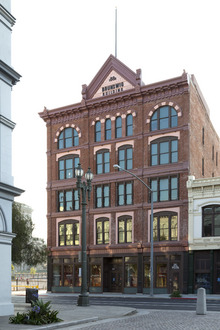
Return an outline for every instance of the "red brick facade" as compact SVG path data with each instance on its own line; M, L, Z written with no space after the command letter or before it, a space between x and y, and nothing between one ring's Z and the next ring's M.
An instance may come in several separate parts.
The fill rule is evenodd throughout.
M89 85L83 85L82 99L80 103L52 110L45 109L40 115L47 125L48 193L48 231L49 271L48 285L50 290L78 292L80 283L80 260L78 259L81 241L81 233L79 229L79 245L61 245L59 239L59 224L63 221L73 220L81 224L81 209L60 211L58 207L59 191L76 189L76 178L59 179L59 160L64 156L77 155L85 172L89 166L94 174L91 200L87 208L87 251L89 263L88 270L89 291L94 292L112 291L127 292L149 292L150 221L150 195L148 189L131 175L114 169L113 165L119 163L119 151L121 147L129 146L133 153L131 171L149 185L157 184L159 197L154 202L154 215L158 216L158 224L154 232L159 238L154 240L154 292L172 292L175 288L187 293L188 273L188 198L186 184L189 175L193 175L197 178L202 177L220 176L220 171L218 163L219 147L219 139L211 123L207 107L194 77L183 72L182 76L149 85L142 85L140 69L135 73L113 56L110 56ZM70 126L78 136L78 145L59 149L58 145L61 134ZM109 228L108 234L109 240L107 244L97 244L97 220L107 218ZM118 206L118 191L116 186L120 183L132 183L131 201ZM127 243L119 242L119 226L120 216L128 216L132 221L131 230L122 234L130 237ZM111 161L106 173L97 174L97 152L107 151ZM102 184L109 187L108 206L96 207L97 187L103 188ZM126 117L132 115L133 135L126 135ZM116 118L122 117L121 137L115 137ZM101 141L95 142L95 132L96 122L101 122ZM107 119L111 119L111 138L107 140L105 134L106 130L105 125ZM175 230L172 224L166 225L166 236L162 235L162 222L168 219L176 223ZM158 117L157 122L162 128L151 129L152 116L157 112ZM163 119L163 109L168 109L169 118ZM101 89L107 95L100 96ZM153 146L157 150L154 156ZM153 163L153 156L158 165ZM169 189L165 188L169 181Z

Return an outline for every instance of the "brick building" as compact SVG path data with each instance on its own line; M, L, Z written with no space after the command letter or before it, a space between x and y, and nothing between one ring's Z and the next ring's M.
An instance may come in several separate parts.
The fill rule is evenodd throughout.
M113 165L117 164L135 174L153 189L154 205L154 222L153 226L154 244L154 293L168 293L178 288L181 292L188 292L188 194L186 184L189 174L198 178L220 175L218 163L219 147L219 139L209 118L209 111L195 78L184 72L181 76L144 86L141 76L141 69L134 72L112 55L107 60L89 85L82 85L82 99L79 103L51 110L44 109L39 115L47 124L48 194L48 289L57 292L79 292L81 280L79 253L81 249L81 213L74 169L80 161L85 172L89 166L94 174L91 200L87 207L87 244L88 266L88 286L90 292L101 292L148 293L150 285L150 234L151 198L149 190L135 178L127 173L113 169Z

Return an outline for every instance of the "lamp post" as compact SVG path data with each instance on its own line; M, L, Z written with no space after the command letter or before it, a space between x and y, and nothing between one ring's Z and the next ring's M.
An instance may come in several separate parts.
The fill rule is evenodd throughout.
M114 168L117 168L123 171L128 173L133 176L137 179L149 189L151 193L151 218L150 225L151 223L150 238L151 247L150 252L150 296L153 297L153 278L154 274L153 267L154 269L153 258L153 192L151 188L141 179L133 173L123 168L117 164L113 165Z
M77 186L80 197L80 192L82 195L82 203L81 201L82 209L82 224L81 228L82 238L82 274L81 293L78 298L77 302L78 306L89 306L89 295L87 291L87 262L86 241L86 204L87 206L86 198L86 194L88 191L88 200L90 200L91 192L92 189L91 182L93 178L93 173L92 173L90 168L89 167L87 173L85 173L85 179L87 180L87 184L84 180L82 183L83 170L80 164L78 164L78 166L75 170L75 175L77 179Z

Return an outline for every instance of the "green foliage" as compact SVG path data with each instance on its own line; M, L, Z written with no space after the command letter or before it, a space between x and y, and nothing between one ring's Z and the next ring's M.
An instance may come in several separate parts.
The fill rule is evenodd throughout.
M32 302L32 306L31 310L25 313L17 313L17 315L9 318L10 323L17 324L25 324L38 325L49 324L63 321L57 317L58 311L54 310L51 310L50 301L44 303L43 300L38 300L34 302Z
M172 294L171 293L170 297L181 297L180 291L178 290L174 290Z
M14 264L20 265L24 263L30 266L35 266L46 262L47 255L46 246L44 243L43 239L32 237L32 233L34 229L34 225L31 218L31 214L32 210L25 205L20 203L14 202L12 209L12 230L17 236L13 239L12 250L12 260Z

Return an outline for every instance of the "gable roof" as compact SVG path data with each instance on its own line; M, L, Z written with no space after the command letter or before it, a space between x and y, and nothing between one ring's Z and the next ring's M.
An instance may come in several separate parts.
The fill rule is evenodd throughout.
M121 84L120 87L124 86L123 90L126 90L134 88L138 85L141 85L141 71L140 69L134 72L124 64L111 54L106 61L93 79L88 86L83 84L82 89L83 100L87 100L98 97L104 96L101 92L103 88L107 87L107 91L111 89L113 94L118 91L116 85Z

